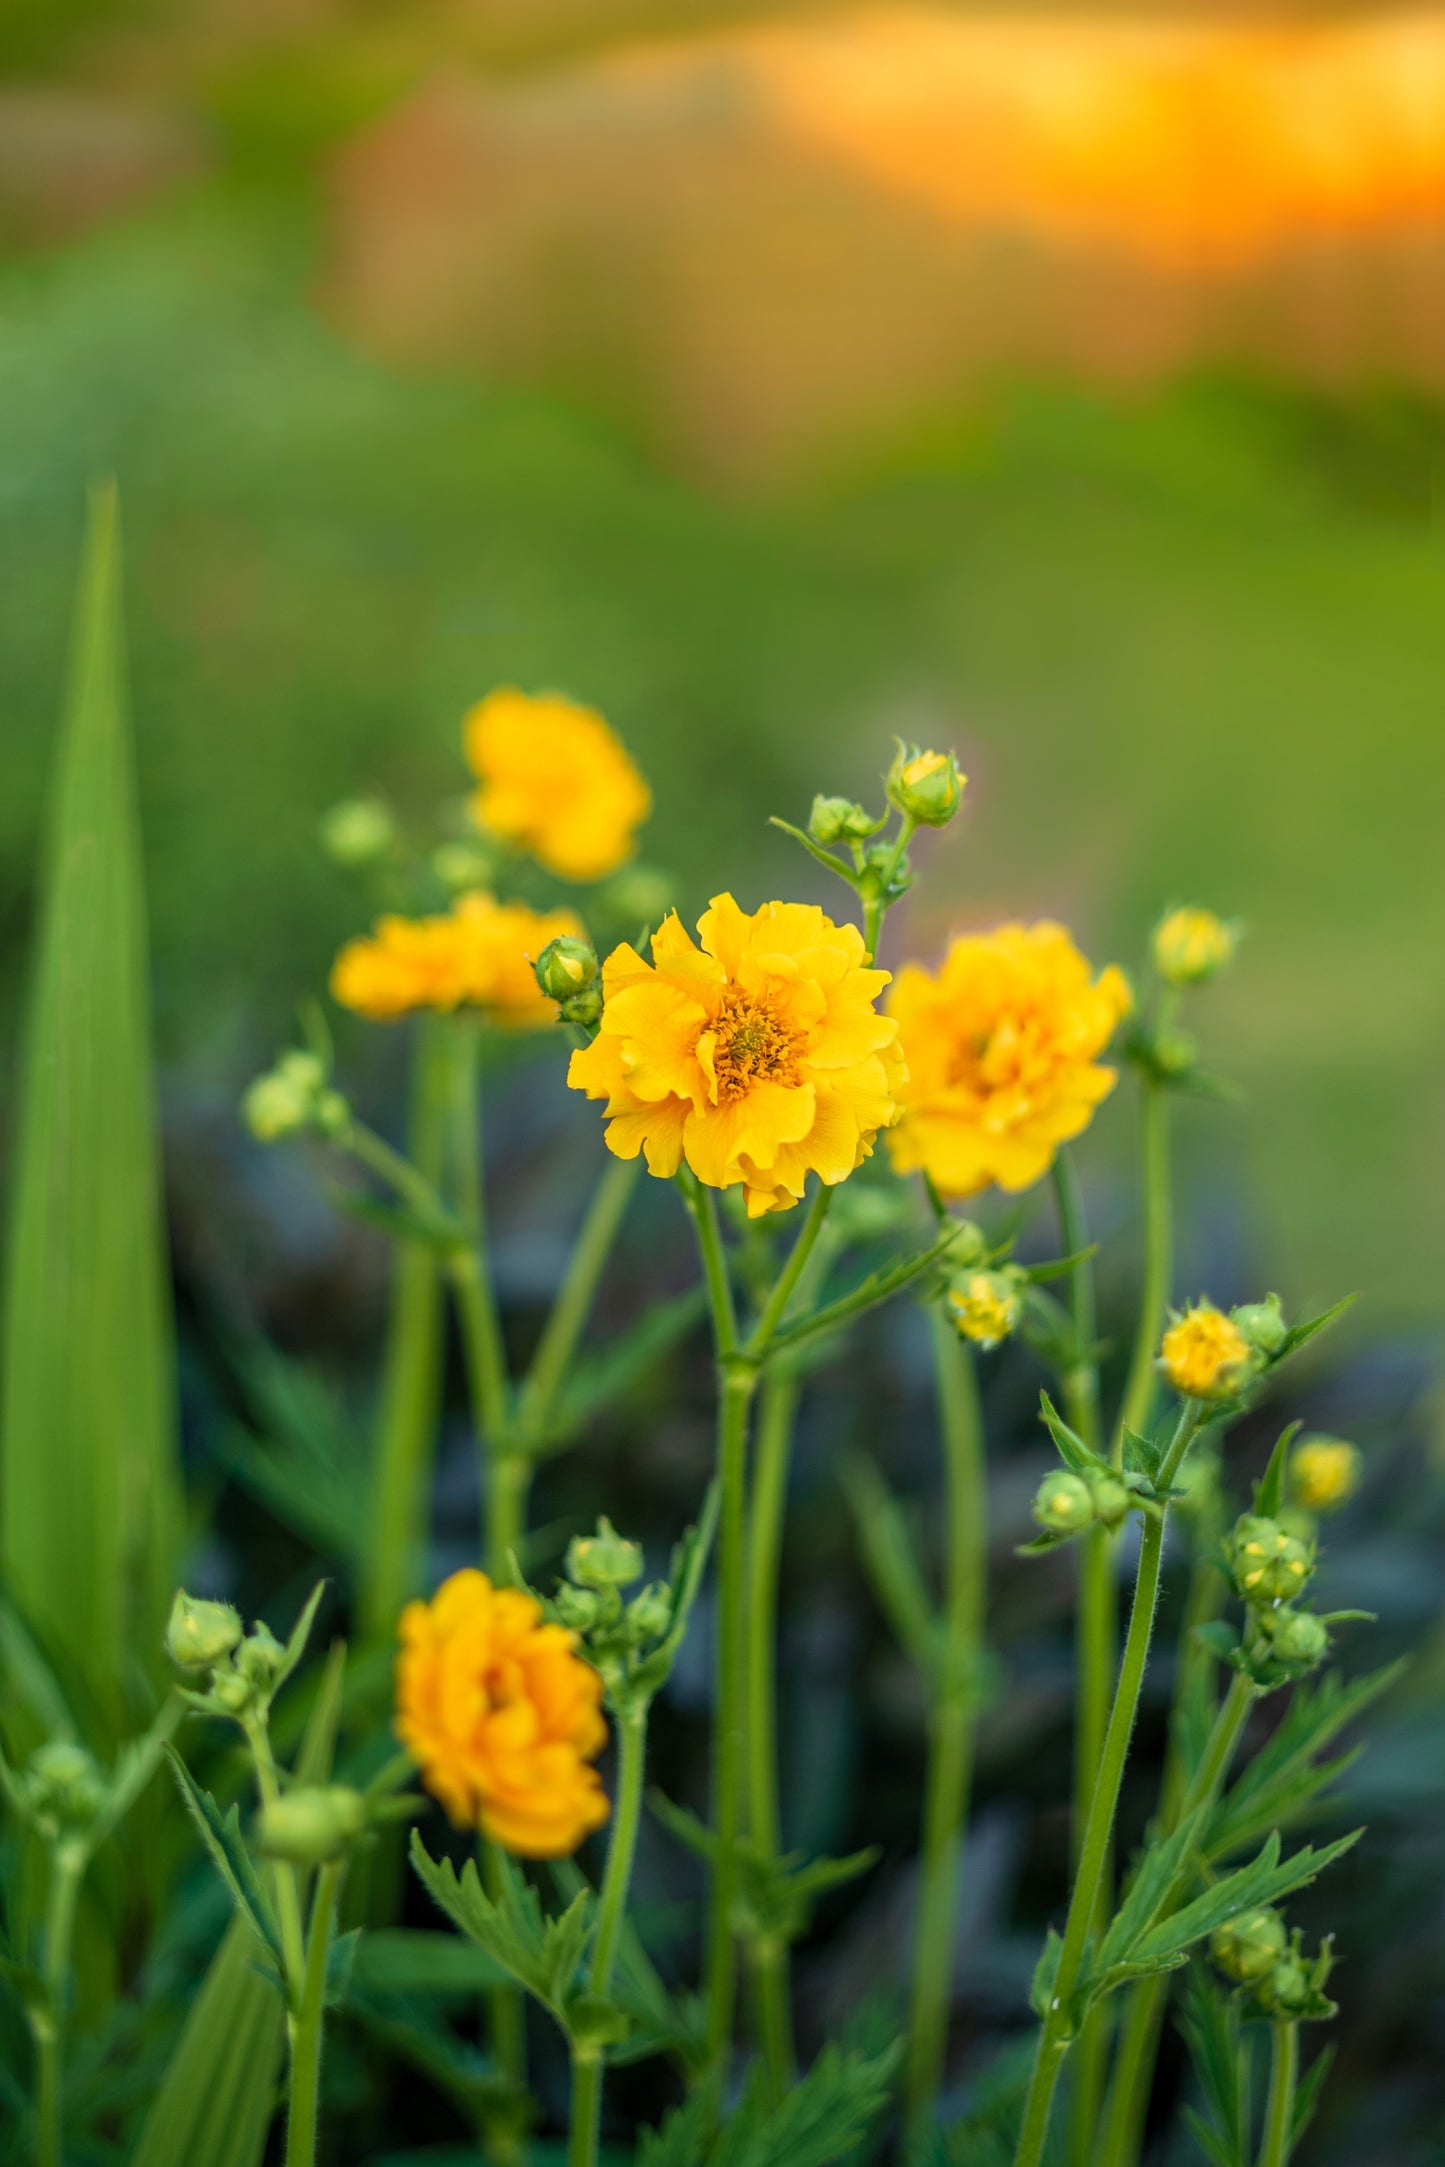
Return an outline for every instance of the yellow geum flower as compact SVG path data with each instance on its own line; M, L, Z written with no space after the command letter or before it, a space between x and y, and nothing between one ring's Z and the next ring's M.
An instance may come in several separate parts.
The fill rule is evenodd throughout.
M564 880L594 881L613 871L633 854L635 831L651 812L651 791L601 714L554 694L531 696L508 686L494 691L470 710L464 721L465 755L481 786L471 802L475 819L490 834L529 853Z
M613 951L603 968L604 1004L598 1037L571 1057L569 1083L605 1103L608 1147L622 1159L644 1152L653 1175L670 1177L684 1160L701 1182L718 1189L743 1185L750 1217L789 1206L801 1198L810 1171L830 1186L843 1181L870 1152L877 1131L895 1119L903 1071L896 1024L874 1010L889 974L870 968L858 929L834 923L815 906L773 902L749 916L726 894L716 897L698 924L699 947L673 912L651 938L651 965L626 943Z
M1045 921L1036 925L1007 924L990 933L956 938L935 975L916 963L903 966L889 997L888 1012L897 1022L908 1072L901 1120L888 1139L898 1171L925 1171L942 1197L963 1197L994 1183L1011 1192L1026 1189L1047 1173L1059 1145L1081 1133L1117 1079L1115 1070L1096 1061L1132 1002L1127 982L1114 966L1095 979L1064 927Z
M1155 929L1152 944L1153 961L1159 974L1169 984L1182 986L1200 983L1212 978L1231 961L1236 943L1235 930L1211 911L1198 908L1178 908L1167 915Z
M575 1635L560 1625L544 1623L537 1600L520 1590L495 1587L484 1573L468 1568L447 1579L429 1603L413 1602L401 1613L396 1732L417 1763L423 1781L458 1826L479 1828L508 1852L524 1857L553 1858L567 1855L608 1818L609 1805L593 1763L606 1744L601 1678L575 1651Z
M1294 1449L1289 1462L1289 1487L1294 1502L1307 1511L1317 1513L1329 1512L1348 1502L1358 1488L1360 1476L1360 1455L1353 1443L1325 1437L1312 1437L1303 1441Z
M376 1021L393 1021L419 1009L479 1008L505 1027L530 1030L555 1024L558 1011L537 986L533 965L548 943L561 936L584 937L580 922L567 910L539 913L519 903L503 904L480 890L458 897L451 911L414 920L392 915L379 920L371 936L352 941L338 954L331 976L331 992L339 1004Z
M1189 1308L1163 1334L1159 1367L1172 1389L1182 1397L1222 1401L1236 1396L1255 1366L1255 1354L1231 1317L1204 1301Z

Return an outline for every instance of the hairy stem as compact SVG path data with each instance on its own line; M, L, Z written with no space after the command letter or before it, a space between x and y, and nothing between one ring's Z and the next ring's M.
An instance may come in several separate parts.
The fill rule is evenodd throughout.
M625 1906L631 1878L643 1793L646 1747L647 1708L645 1702L629 1711L618 1723L618 1789L607 1860L598 1905L596 1929L589 1975L589 1993L604 2001L609 1992L625 1916ZM568 2167L596 2167L604 2064L601 2048L590 2044L573 2048Z
M344 1868L339 1861L329 1861L319 1869L299 2001L292 2033L285 2167L315 2167L324 2012L328 1962L339 1886Z
M1293 2022L1278 2021L1272 2027L1271 2071L1259 2167L1286 2167L1292 2151L1292 2132L1298 2072L1298 2025Z

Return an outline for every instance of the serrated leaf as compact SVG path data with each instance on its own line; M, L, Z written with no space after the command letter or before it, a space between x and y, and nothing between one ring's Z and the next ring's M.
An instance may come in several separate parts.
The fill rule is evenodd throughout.
M845 2053L830 2045L776 2108L768 2110L765 2072L755 2064L742 2093L718 2128L718 2104L711 2086L704 2085L657 2130L641 2133L636 2167L832 2167L858 2144L887 2105L898 2049L873 2057Z
M957 1238L958 1228L951 1223L943 1235L929 1247L869 1275L848 1292L774 1337L769 1350L769 1360L823 1338L897 1295L944 1259Z
M420 1879L451 1922L549 2010L565 2033L568 2003L591 1931L595 1907L590 1890L583 1888L558 1918L545 1918L538 1893L503 1860L504 1894L495 1901L483 1891L474 1861L467 1861L460 1879L450 1861L432 1861L415 1829L411 1841L411 1860Z
M354 1979L347 2005L348 2014L394 2054L424 2075L471 2117L522 2107L515 2088L500 2074L490 2057L436 2018L435 2009L426 2002L403 1996L375 1997L360 1990ZM474 2161L477 2156L474 2146L467 2157Z
M230 1927L198 1993L129 2158L128 2167L250 2167L260 2167L273 2110L284 2030L283 2008L273 1986L259 1978L251 1960L255 1944L250 1927L238 1918Z
M161 1638L182 1522L175 1410L174 1353L157 1160L141 854L123 680L118 519L113 487L93 494L74 618L68 685L54 759L13 1147L3 1316L0 1320L0 1577L18 1610L85 1687L91 1744L107 1757L131 1727L128 1704L136 1673L162 1684Z
M1184 1866L1205 1818L1205 1808L1187 1816L1168 1837L1145 1845L1120 1906L1104 1934L1092 1967L1100 1976L1134 1959L1138 1942L1154 1924Z
M177 1781L184 1803L208 1853L238 1913L273 1966L276 1985L286 1976L280 1938L273 1912L240 1833L238 1810L234 1805L224 1817L212 1795L197 1784L177 1751L168 1744L164 1749Z
M1152 1480L1156 1477L1166 1449L1165 1439L1148 1439L1125 1423L1122 1428L1123 1458L1126 1472L1140 1473Z
M351 1974L352 1992L373 1998L389 1995L408 1997L469 1997L503 1982L509 1976L498 1963L470 1941L448 1932L405 1929L369 1929L355 1954Z
M1309 1882L1356 1843L1362 1831L1357 1830L1317 1851L1308 1845L1281 1863L1279 1836L1273 1833L1252 1863L1224 1877L1142 1937L1131 1952L1135 1962L1160 1964L1197 1942L1243 1910L1273 1903Z
M1358 1294L1351 1294L1310 1320L1289 1330L1274 1360L1276 1364L1306 1345L1352 1307L1359 1298Z
M1348 1685L1335 1672L1326 1673L1318 1682L1299 1685L1281 1722L1224 1795L1209 1826L1204 1846L1210 1858L1219 1859L1262 1837L1271 1828L1286 1828L1298 1822L1356 1758L1356 1748L1325 1762L1318 1758L1335 1737L1399 1681L1409 1663L1404 1658Z
M843 1463L840 1477L853 1517L862 1560L873 1592L901 1648L921 1677L930 1678L936 1667L940 1628L904 1514L876 1463L864 1453L853 1453Z

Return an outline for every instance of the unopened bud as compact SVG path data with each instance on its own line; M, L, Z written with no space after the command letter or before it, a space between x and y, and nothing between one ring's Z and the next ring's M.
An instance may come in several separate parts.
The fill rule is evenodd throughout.
M258 1622L239 1647L234 1660L239 1674L251 1684L263 1691L273 1684L280 1671L285 1655L283 1646L263 1623Z
M1237 1306L1230 1312L1231 1320L1251 1348L1265 1357L1271 1357L1279 1351L1288 1335L1288 1327L1278 1295L1271 1293L1259 1302Z
M881 824L860 805L844 797L819 794L814 797L807 830L814 841L826 845L841 841L866 841Z
M1013 1268L959 1273L949 1284L947 1296L951 1317L960 1335L983 1348L991 1348L1012 1334L1022 1315L1022 1275Z
M324 815L320 829L322 847L333 862L348 869L357 869L379 862L389 853L395 840L396 824L392 812L384 801L372 798L346 800L335 805Z
M317 1865L339 1857L363 1832L367 1823L367 1803L358 1791L342 1786L297 1787L264 1806L256 1826L257 1848L267 1857L303 1865Z
M600 1606L597 1594L590 1589L577 1587L562 1583L557 1589L554 1599L554 1607L560 1622L574 1631L585 1633L595 1625L599 1616Z
M628 1623L636 1635L642 1638L651 1638L663 1632L671 1621L672 1607L668 1589L664 1586L649 1585L627 1606Z
M567 1001L591 987L598 978L599 966L596 950L585 939L563 934L549 942L537 958L534 968L538 985L545 995L559 1002Z
M1136 1502L1126 1483L1116 1474L1100 1469L1090 1469L1085 1479L1092 1501L1094 1517L1102 1525L1111 1529L1120 1526Z
M1153 958L1156 970L1167 983L1177 986L1197 984L1212 978L1230 962L1237 941L1234 929L1214 914L1199 908L1180 908L1168 914L1156 928L1153 938Z
M1259 1607L1294 1600L1303 1589L1314 1567L1310 1549L1271 1518L1246 1514L1238 1520L1228 1540L1228 1553L1238 1592L1252 1606Z
M199 1670L211 1667L230 1653L241 1640L243 1628L239 1614L231 1605L193 1598L178 1589L174 1598L165 1633L165 1647L171 1659L183 1670Z
M961 1220L953 1224L948 1236L944 1259L950 1269L960 1272L968 1272L980 1266L988 1252L988 1243L981 1229L973 1221ZM846 1187L842 1193L845 1199L848 1193Z
M959 772L955 756L905 747L901 742L887 779L887 793L890 803L917 825L945 826L957 812L966 780Z
M241 1109L243 1122L258 1142L271 1143L302 1132L310 1125L310 1099L274 1071L254 1079L243 1096Z
M574 1538L567 1549L566 1568L569 1579L580 1586L598 1589L621 1588L640 1578L645 1563L640 1545L617 1535L606 1516L598 1520L596 1536Z
M1044 1478L1034 1499L1032 1509L1034 1519L1047 1532L1059 1535L1074 1535L1082 1532L1094 1522L1094 1503L1088 1487L1082 1478L1064 1469L1058 1469Z
M71 1741L55 1740L38 1747L31 1757L24 1782L31 1808L38 1819L48 1823L55 1832L85 1828L94 1822L105 1805L105 1786L95 1759L85 1748Z
M1325 1437L1311 1437L1299 1444L1292 1453L1289 1464L1289 1487L1295 1503L1308 1513L1326 1513L1339 1508L1354 1495L1359 1486L1361 1462L1358 1450L1352 1443Z
M1275 2014L1287 2017L1303 2011L1312 1999L1312 1983L1304 1966L1294 1956L1288 1956L1273 1967L1260 1997Z
M1210 1940L1210 1955L1224 1975L1241 1984L1253 1983L1267 1977L1281 1961L1288 1946L1284 1923L1279 1914L1269 1908L1257 1908L1240 1914L1215 1930Z
M1330 1643L1328 1630L1323 1620L1312 1612L1297 1610L1285 1603L1264 1613L1258 1621L1277 1658L1292 1666L1313 1667L1324 1660L1329 1651Z

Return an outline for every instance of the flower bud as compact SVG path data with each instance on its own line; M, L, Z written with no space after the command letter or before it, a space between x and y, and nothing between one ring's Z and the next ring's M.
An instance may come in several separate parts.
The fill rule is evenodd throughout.
M234 1670L216 1672L208 1692L210 1701L220 1713L240 1718L252 1708L255 1696L250 1682Z
M1176 1080L1187 1075L1196 1065L1199 1053L1198 1042L1190 1033L1177 1030L1155 1032L1149 1043L1149 1052L1156 1073L1165 1080Z
M33 1814L57 1833L89 1827L103 1810L106 1799L105 1785L95 1758L83 1747L68 1740L54 1740L40 1746L31 1756L25 1775L25 1787Z
M1268 1908L1258 1908L1244 1912L1217 1928L1211 1937L1210 1952L1213 1961L1225 1975L1241 1985L1267 1978L1284 1956L1287 1945L1285 1926L1278 1913Z
M557 1588L554 1600L554 1607L560 1622L570 1629L582 1633L589 1631L597 1622L600 1611L599 1598L593 1590L563 1584Z
M431 869L440 884L455 895L489 887L496 876L496 863L491 856L471 843L453 841L439 844L431 854Z
M1119 1527L1137 1502L1123 1480L1113 1472L1091 1468L1084 1478L1091 1497L1094 1517L1100 1524L1111 1529Z
M367 1803L358 1791L342 1786L297 1787L265 1805L256 1824L257 1847L266 1857L301 1865L318 1865L337 1858L363 1833L367 1822Z
M263 1691L270 1689L279 1673L286 1654L283 1646L263 1623L257 1622L240 1646L234 1659L237 1671L247 1683Z
M1228 1540L1228 1553L1238 1592L1245 1601L1256 1607L1293 1600L1303 1589L1314 1566L1308 1547L1283 1529L1276 1520L1255 1515L1244 1515L1238 1520Z
M627 1620L634 1634L640 1639L650 1639L663 1632L672 1620L672 1604L667 1586L649 1585L627 1606Z
M1044 1478L1034 1499L1032 1510L1035 1521L1050 1534L1073 1535L1083 1532L1094 1521L1094 1504L1089 1488L1082 1478L1064 1469L1058 1469Z
M545 995L559 1002L565 1001L591 987L598 977L599 965L596 952L589 942L574 936L562 935L551 940L537 958L534 968L538 985Z
M807 829L813 840L823 845L844 841L864 841L876 831L880 823L860 805L843 797L818 794L814 799Z
M1230 1313L1231 1320L1252 1349L1267 1358L1278 1353L1289 1333L1278 1295L1270 1293L1260 1302L1237 1306Z
M220 1661L234 1649L242 1637L242 1620L232 1605L193 1598L179 1589L175 1595L165 1633L165 1646L171 1660L184 1670L205 1670Z
M1267 2004L1272 2013L1285 2017L1296 2015L1306 2009L1313 1997L1312 1982L1304 1966L1293 1956L1287 1956L1273 1968L1264 1987L1260 1990L1260 1999Z
M967 779L959 773L955 756L905 747L901 742L886 783L889 802L916 825L945 826L956 814Z
M1259 1623L1277 1658L1293 1667L1311 1668L1323 1661L1330 1650L1329 1629L1315 1613L1293 1609L1287 1603L1275 1608L1262 1614Z
M320 829L321 846L334 863L348 869L358 869L378 863L389 853L395 840L396 826L393 814L384 801L372 798L347 800L334 805L323 817Z
M271 1143L302 1132L309 1126L310 1104L308 1097L276 1072L269 1072L253 1080L243 1096L241 1110L243 1122L259 1142Z
M599 1519L596 1536L574 1538L569 1545L566 1561L566 1574L574 1583L599 1590L624 1587L640 1577L645 1566L641 1546L617 1535L606 1516Z
M949 1235L945 1252L945 1262L952 1269L959 1272L967 1272L981 1266L988 1253L988 1243L981 1229L971 1221L961 1220L954 1223ZM846 1187L842 1192L845 1199L848 1193Z
M1291 1455L1288 1474L1290 1492L1295 1503L1305 1511L1319 1514L1336 1510L1347 1502L1358 1490L1361 1463L1358 1449L1351 1443L1325 1437L1311 1437L1299 1444Z
M1219 973L1231 960L1236 942L1235 931L1213 913L1199 908L1180 908L1168 914L1155 929L1152 946L1154 965L1160 976L1170 985L1183 986L1205 982Z
M1224 1402L1237 1396L1248 1381L1256 1365L1255 1352L1233 1319L1204 1301L1177 1317L1163 1336L1159 1366L1172 1389L1182 1397Z
M1022 1274L1011 1268L993 1271L981 1270L962 1273L951 1281L946 1295L952 1320L961 1336L987 1350L1012 1334L1020 1321Z

